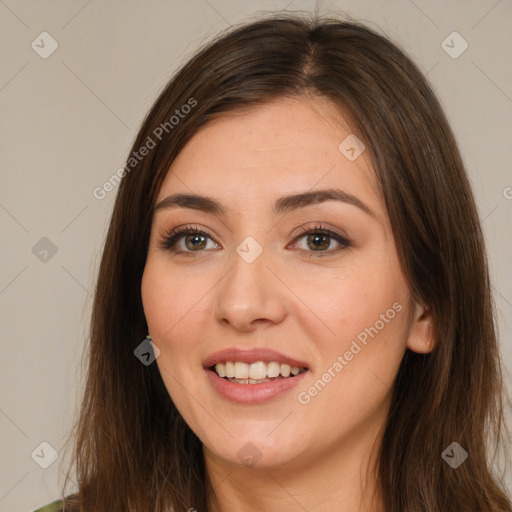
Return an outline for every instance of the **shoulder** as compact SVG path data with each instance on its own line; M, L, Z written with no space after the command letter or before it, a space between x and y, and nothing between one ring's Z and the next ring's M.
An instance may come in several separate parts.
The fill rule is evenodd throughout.
M71 512L70 507L66 508L66 501L74 496L69 496L64 499L59 499L52 502L44 506L33 511L34 512Z
M32 512L61 512L64 503L62 499L58 499L60 500L53 501L53 502L35 510Z

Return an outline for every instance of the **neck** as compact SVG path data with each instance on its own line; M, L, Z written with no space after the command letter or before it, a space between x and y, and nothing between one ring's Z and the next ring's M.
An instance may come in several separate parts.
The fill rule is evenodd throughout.
M209 512L246 512L263 509L267 512L280 512L284 509L297 510L307 510L311 512L330 512L341 509L345 512L384 512L376 475L376 456L381 437L360 432L357 439L352 438L343 446L325 453L317 453L313 456L303 456L278 467L240 466L215 456L210 450L204 449L207 473L213 488L213 495L209 497Z

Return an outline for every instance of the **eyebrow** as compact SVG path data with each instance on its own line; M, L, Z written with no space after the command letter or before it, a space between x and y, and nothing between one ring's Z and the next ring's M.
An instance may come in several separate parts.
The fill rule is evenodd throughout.
M273 207L274 216L287 213L291 211L332 200L343 202L357 207L375 219L377 219L376 215L368 206L355 196L349 193L339 189L330 188L322 190L306 192L282 197L277 199ZM159 202L154 208L155 212L166 208L181 207L188 208L218 215L226 215L227 209L220 202L213 198L196 194L182 193L178 193L169 196Z

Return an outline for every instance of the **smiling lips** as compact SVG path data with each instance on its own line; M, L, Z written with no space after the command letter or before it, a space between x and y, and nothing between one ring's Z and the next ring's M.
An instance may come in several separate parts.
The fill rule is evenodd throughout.
M309 370L308 365L301 361L291 358L272 350L263 348L250 350L244 349L227 349L214 353L202 363L210 382L216 391L225 398L236 402L251 404L269 400L281 394L295 386L305 375Z
M287 377L291 374L296 375L301 371L309 369L307 363L295 359L270 349L263 348L243 349L230 348L216 352L208 357L203 362L203 367L207 368L211 368L215 367L215 371L222 377L245 379L250 378L255 380L259 380L266 377L271 378L280 376Z

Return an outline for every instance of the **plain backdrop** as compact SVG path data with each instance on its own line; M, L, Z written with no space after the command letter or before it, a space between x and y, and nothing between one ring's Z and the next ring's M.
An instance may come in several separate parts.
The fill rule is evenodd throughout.
M124 163L142 119L165 83L198 47L229 26L258 18L260 12L287 10L313 11L316 2L303 0L239 1L235 0L129 1L71 0L54 1L0 0L0 63L1 161L0 220L2 239L0 275L0 313L2 334L0 366L0 511L27 512L59 497L59 473L64 435L69 431L81 389L80 359L87 339L95 278L116 190L99 201L92 193ZM360 19L390 37L409 53L427 75L440 98L456 134L472 182L488 244L505 371L509 382L512 365L512 271L512 232L512 142L512 59L512 4L509 0L451 1L401 0L385 1L317 1L318 10ZM508 472L508 486L512 489L512 478Z

